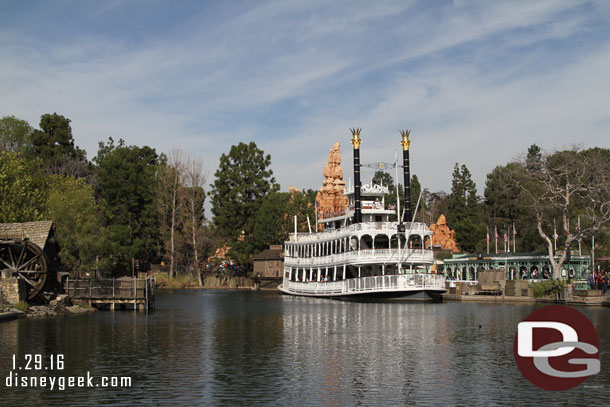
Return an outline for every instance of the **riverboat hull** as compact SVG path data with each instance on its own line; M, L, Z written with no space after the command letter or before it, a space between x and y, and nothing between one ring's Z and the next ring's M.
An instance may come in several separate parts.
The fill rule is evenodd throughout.
M368 292L363 292L339 294L326 294L302 292L295 292L284 289L282 286L277 287L281 293L287 295L310 297L323 298L338 300L369 302L442 302L442 295L446 293L447 289L439 289L435 290L425 289L405 291L390 291Z

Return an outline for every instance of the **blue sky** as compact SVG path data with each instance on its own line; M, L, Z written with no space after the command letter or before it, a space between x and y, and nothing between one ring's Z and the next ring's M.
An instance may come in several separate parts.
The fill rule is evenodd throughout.
M0 116L15 115L37 127L41 114L57 112L71 119L75 142L93 158L100 140L124 138L128 144L149 145L164 153L175 146L203 157L211 182L221 154L240 141L253 141L272 157L272 168L284 191L291 185L318 189L329 150L336 141L341 141L346 178L351 175L350 127L363 127L362 162L392 161L400 140L399 129L412 129L412 168L427 189L450 191L453 163L467 164L482 195L486 173L520 155L534 142L548 151L573 145L610 147L610 2L606 1L290 1L0 1Z

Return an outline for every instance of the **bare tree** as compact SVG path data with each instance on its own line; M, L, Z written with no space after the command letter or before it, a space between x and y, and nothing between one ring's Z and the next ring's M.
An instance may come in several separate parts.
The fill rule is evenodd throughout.
M185 170L185 155L183 151L177 148L173 148L168 152L166 165L160 168L157 179L158 208L160 217L160 226L163 235L169 235L166 244L166 252L169 257L170 267L169 273L171 277L175 276L176 270L176 235L180 222L179 215L181 203L181 196L180 192L184 184Z
M571 247L578 240L590 237L604 224L610 222L610 151L598 149L583 150L573 149L545 155L531 152L510 175L511 183L523 193L524 201L534 212L537 231L547 244L549 259L553 267L553 278L558 279ZM556 257L555 247L558 237L562 249L561 256ZM557 234L555 226L556 217L559 221L559 227L563 236ZM582 222L578 225L577 219L580 215Z
M200 247L204 241L201 237L204 217L203 207L205 196L204 186L207 181L207 176L203 162L200 158L193 156L186 157L184 169L185 175L184 201L187 215L185 219L185 233L188 231L193 254L193 270L196 274L198 279L199 285L203 285L200 267Z

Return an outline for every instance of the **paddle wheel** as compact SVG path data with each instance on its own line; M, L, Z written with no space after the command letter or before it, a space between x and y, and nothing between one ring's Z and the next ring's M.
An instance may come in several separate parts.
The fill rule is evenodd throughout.
M27 238L21 239L6 239L0 238L0 267L3 277L21 277L26 282L28 299L30 300L37 296L43 288L47 279L48 269L48 261L46 256L42 249Z

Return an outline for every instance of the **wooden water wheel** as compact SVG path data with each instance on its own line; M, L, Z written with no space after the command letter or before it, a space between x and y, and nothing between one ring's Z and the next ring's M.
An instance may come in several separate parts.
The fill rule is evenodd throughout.
M33 299L41 291L45 284L47 278L48 268L48 264L46 256L40 247L27 239L19 240L0 240L0 270L9 270L13 277L22 277L26 283L28 295L28 299Z

